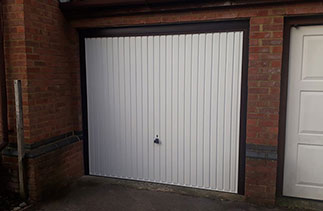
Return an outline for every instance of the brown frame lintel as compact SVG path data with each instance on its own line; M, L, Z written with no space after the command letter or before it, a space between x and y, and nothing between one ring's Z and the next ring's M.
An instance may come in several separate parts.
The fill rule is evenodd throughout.
M314 15L312 16L295 16L285 17L284 21L283 48L282 66L281 77L281 85L280 102L279 123L278 146L278 159L277 174L276 191L276 195L280 197L283 196L283 184L284 166L285 146L286 124L287 99L288 89L288 82L289 60L290 38L290 31L291 27L303 26L316 25L323 25L323 15Z
M208 10L218 8L250 7L271 5L288 4L303 2L307 0L251 0L247 1L243 0L235 0L227 1L223 0L219 1L201 0L130 0L123 0L118 2L114 0L95 0L97 1L88 0L86 1L75 1L63 3L60 3L60 8L67 19L75 19L98 18L116 16L124 15L149 14L153 14L157 12L178 12L200 10Z
M83 149L84 151L84 164L85 174L89 175L89 152L87 112L87 102L86 79L85 47L85 38L94 37L104 37L127 36L141 36L154 35L177 34L198 33L219 32L240 31L244 31L243 44L243 53L241 93L240 120L239 149L239 154L238 193L243 195L245 191L245 173L246 151L246 130L247 108L247 95L248 89L247 85L248 81L249 38L249 19L243 19L239 20L215 21L207 21L191 22L171 24L149 25L141 25L125 27L102 28L86 29L79 29L80 49L81 93L82 99Z
M2 139L4 139L0 143L0 152L7 146L8 142L8 126L7 107L7 99L6 78L5 62L4 49L4 33L3 26L4 28L3 19L3 2L0 1L0 88L1 116L1 121Z
M119 6L124 6L145 5L149 6L156 5L180 3L180 4L199 3L199 2L206 3L212 3L208 0L77 0L75 1L60 3L60 4L63 9L67 9L92 8L106 7ZM216 3L212 2L214 5L223 6L249 5L264 4L278 3L295 2L295 0L255 0L251 0L246 2L245 0L239 0L231 1L229 5L228 2L224 0L221 1ZM296 0L296 1L300 2L305 0Z

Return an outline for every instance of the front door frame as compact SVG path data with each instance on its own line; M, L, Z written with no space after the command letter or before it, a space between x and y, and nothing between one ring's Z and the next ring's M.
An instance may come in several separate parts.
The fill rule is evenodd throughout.
M281 83L280 101L279 124L278 147L278 162L277 173L276 192L277 196L283 196L283 185L284 171L285 149L286 123L287 100L288 88L288 83L289 61L290 37L290 33L291 27L304 26L319 25L323 25L323 15L317 15L315 16L303 16L285 17L284 21L283 42L283 55L282 60Z
M226 32L243 31L243 45L242 64L241 93L240 112L239 145L238 194L244 195L245 189L245 170L246 148L246 134L247 100L248 65L249 39L249 19L243 19L239 20L215 21L207 21L189 22L168 24L150 25L141 25L122 27L99 28L83 29L78 29L79 34L80 58L81 93L82 99L82 116L83 138L84 170L86 175L89 175L89 153L88 130L87 98L86 71L85 48L85 38L96 37L106 37L129 36L163 35L170 34L204 33L213 32Z

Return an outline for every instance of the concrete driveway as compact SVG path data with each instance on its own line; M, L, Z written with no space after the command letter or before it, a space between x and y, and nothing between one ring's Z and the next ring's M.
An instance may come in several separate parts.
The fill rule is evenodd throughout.
M39 211L99 211L103 210L108 211L151 211L149 210L157 211L175 211L179 210L190 211L228 210L237 211L257 211L261 210L268 211L278 211L283 209L274 209L259 207L243 202L240 196L229 194L221 194L214 191L203 191L186 188L181 188L155 184L112 179L88 176L84 176L72 185L59 196L48 201L43 202L30 208L30 210ZM235 199L233 201L227 199L227 198Z

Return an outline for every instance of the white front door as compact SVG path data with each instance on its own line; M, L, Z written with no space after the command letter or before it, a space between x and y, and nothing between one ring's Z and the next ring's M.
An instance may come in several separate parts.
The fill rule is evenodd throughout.
M85 39L88 107L89 161L90 174L104 176L130 179L210 189L236 193L238 188L239 138L242 58L242 48L243 32L225 32L221 33L210 33L174 35L123 37L89 38ZM161 143L153 143L157 136Z
M289 69L287 111L286 136L285 151L284 178L283 195L290 196L323 200L323 26L304 26L291 28Z

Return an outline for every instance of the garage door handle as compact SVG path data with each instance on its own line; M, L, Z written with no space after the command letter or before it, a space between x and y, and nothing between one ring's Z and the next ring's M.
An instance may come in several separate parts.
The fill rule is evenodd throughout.
M155 139L154 140L155 145L156 144L160 144L160 141L157 134Z

